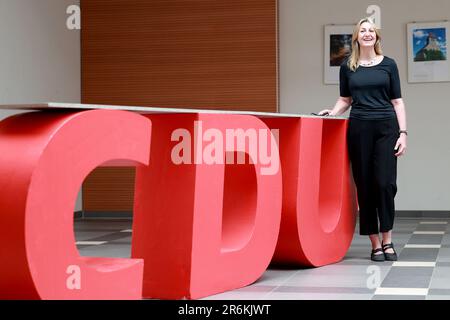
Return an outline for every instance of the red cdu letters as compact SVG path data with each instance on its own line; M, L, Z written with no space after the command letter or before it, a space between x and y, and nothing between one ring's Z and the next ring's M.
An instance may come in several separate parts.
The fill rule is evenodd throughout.
M0 218L6 230L0 234L0 297L12 299L122 299L157 298L162 299L199 298L252 284L263 274L270 262L306 266L320 266L336 262L344 257L352 238L355 225L356 202L347 157L345 120L293 117L259 118L253 115L184 113L141 115L125 111L93 110L76 112L37 112L14 116L0 122ZM96 167L106 163L110 165L136 165L136 177L131 259L80 257L76 248L73 229L73 206L78 191L85 177Z

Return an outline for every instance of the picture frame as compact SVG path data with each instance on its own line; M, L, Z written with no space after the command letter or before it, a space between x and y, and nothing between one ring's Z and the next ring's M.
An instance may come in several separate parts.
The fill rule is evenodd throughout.
M441 21L439 22L413 22L407 24L408 65L408 82L412 83L431 82L446 82L450 81L450 64L448 52L450 25L450 21Z
M339 70L342 63L351 53L351 42L354 26L355 25L336 25L333 24L329 25L325 25L324 32L324 84L339 84Z

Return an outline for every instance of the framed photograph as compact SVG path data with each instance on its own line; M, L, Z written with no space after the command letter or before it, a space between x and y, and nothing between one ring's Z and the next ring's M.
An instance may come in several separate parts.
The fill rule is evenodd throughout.
M324 62L324 80L325 84L339 84L339 71L341 63L351 54L351 42L354 25L326 25L325 30Z
M411 23L407 24L408 64L408 82L445 82L450 81L450 66L448 52L449 35L450 27L450 22L444 21L445 22Z

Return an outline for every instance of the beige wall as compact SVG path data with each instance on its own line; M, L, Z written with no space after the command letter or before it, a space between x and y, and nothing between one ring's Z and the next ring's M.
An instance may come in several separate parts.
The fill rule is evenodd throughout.
M70 4L79 4L79 0L0 0L0 39L1 43L0 56L0 104L9 104L32 103L53 101L80 102L80 34L78 30L73 31L66 29L66 20L68 16L65 11ZM12 111L0 110L0 120L16 112ZM81 208L80 198L76 205L76 211Z
M386 55L397 60L401 77L403 96L406 103L410 134L408 155L399 161L399 191L397 199L397 210L450 210L450 145L447 141L450 136L450 126L446 123L450 116L450 83L429 83L409 84L407 80L406 23L413 21L423 21L450 20L450 0L434 0L429 3L419 0L381 0L377 1L351 0L332 1L328 0L279 0L280 48L280 112L309 113L334 104L338 94L338 85L323 85L323 42L324 25L353 23L363 16L368 5L377 3L382 9L383 47ZM78 31L70 31L65 28L65 10L69 4L78 4L79 0L0 0L0 38L3 46L0 52L0 104L57 101L80 102L80 52ZM0 118L7 116L10 112L0 111Z
M324 85L323 76L324 24L353 24L365 15L367 6L374 4L381 7L381 17L384 54L397 60L402 84L402 91L407 110L409 135L407 156L399 160L399 166L397 210L450 210L450 144L448 140L450 136L450 82L434 83L419 83L411 84L407 82L407 57L406 24L415 21L429 21L450 20L450 1L444 0L423 1L419 0L343 0L339 1L321 0L279 0L280 42L280 112L308 114L328 106L333 106L339 94L338 85Z

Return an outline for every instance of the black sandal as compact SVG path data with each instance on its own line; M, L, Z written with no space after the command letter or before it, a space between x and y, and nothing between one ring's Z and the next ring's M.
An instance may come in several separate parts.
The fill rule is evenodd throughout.
M371 253L371 259L372 261L381 262L385 261L385 254L375 254L378 252L383 252L383 249L381 248L375 248L377 249L373 249Z
M397 255L392 242L388 244L382 244L382 246L386 262L387 261L397 261ZM392 248L394 252L392 253L387 253L386 250Z

